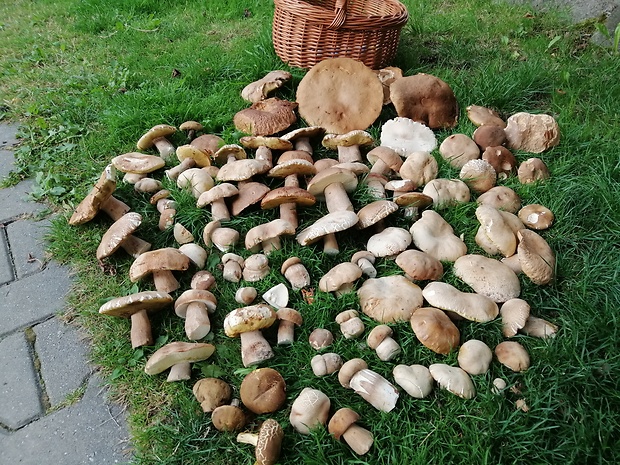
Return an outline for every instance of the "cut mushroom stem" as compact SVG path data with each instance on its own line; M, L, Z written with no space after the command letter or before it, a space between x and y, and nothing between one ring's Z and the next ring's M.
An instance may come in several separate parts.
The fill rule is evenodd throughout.
M185 325L186 334L190 340L197 340L203 338L210 332L211 326L208 310L206 305L200 302L193 302L188 305L186 316Z
M152 331L147 309L142 309L141 311L134 313L131 317L131 325L130 336L132 347L133 348L144 346L149 346L154 344L154 340L152 335Z
M169 374L167 378L167 382L172 382L184 380L187 380L191 378L191 367L190 362L182 362L174 365L170 368Z
M242 357L242 361L245 367L253 366L273 357L273 352L270 345L259 330L245 332L240 334Z

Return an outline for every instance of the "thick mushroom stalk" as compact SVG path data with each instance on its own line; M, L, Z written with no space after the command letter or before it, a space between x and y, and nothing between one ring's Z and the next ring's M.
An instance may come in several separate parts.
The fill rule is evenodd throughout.
M227 336L232 337L240 336L241 342L242 361L245 367L253 366L273 357L273 352L269 344L259 330L270 326L276 321L276 314L268 305L260 304L251 306L238 308L229 313L225 318L224 323L224 329Z
M86 196L77 207L69 220L69 225L76 225L83 224L93 219L106 201L110 198L116 187L117 182L116 169L111 163L105 168L97 182Z
M328 425L329 432L338 440L342 437L347 444L359 455L363 455L369 451L374 441L372 433L356 424L360 417L356 412L348 408L340 408L332 417Z
M338 159L339 163L359 162L363 161L359 146L371 145L374 141L372 137L368 132L360 130L354 130L344 134L328 134L323 138L322 145L329 149L337 149L338 153Z
M173 270L184 271L189 268L190 261L188 257L177 249L171 248L164 248L146 252L137 257L131 266L129 271L129 275L131 282L136 282L149 274L152 274L155 287L158 291L167 292L172 292L179 288L179 284L172 272Z
M162 372L171 367L168 381L176 381L190 378L190 363L204 360L210 357L216 349L212 344L202 343L172 342L158 349L147 361L144 370L148 375L154 375Z
M394 409L399 396L398 390L386 379L377 373L367 368L367 364L361 359L351 359L342 366L339 372L339 381L343 387L352 389L377 409L384 412L389 412Z
M248 231L245 238L245 248L255 253L259 252L261 248L264 255L269 255L272 251L281 249L281 243L280 236L285 235L291 235L295 233L295 228L291 224L284 220L280 219L276 219L268 223L256 226Z
M197 200L197 207L200 208L211 204L211 213L213 221L226 221L230 220L230 213L228 207L225 202L226 198L232 197L238 194L238 188L229 183L222 183L215 186L209 190L202 193Z
M182 294L177 300L175 304L175 313L179 316L185 319L185 329L188 339L193 340L201 339L207 335L211 329L209 314L214 312L217 304L217 300L213 294L207 290L189 289Z
M169 160L175 153L175 147L166 137L175 133L176 132L176 128L172 126L164 124L160 124L153 127L138 140L137 144L137 148L141 150L146 150L154 146L155 146L163 160Z
M294 341L294 331L296 326L300 326L303 322L303 318L299 312L291 308L283 307L276 311L277 317L280 322L277 335L277 345L291 345Z

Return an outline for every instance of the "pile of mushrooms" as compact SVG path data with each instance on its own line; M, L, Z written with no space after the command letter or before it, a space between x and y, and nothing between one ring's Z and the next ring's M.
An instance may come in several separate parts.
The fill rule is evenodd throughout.
M137 142L138 151L115 156L69 220L72 225L85 224L103 210L113 222L97 249L97 260L104 261L122 247L133 259L128 278L133 282L152 280L154 289L112 299L100 308L100 314L131 318L131 343L133 348L155 344L148 315L171 305L183 322L188 341L173 341L152 353L144 371L152 376L170 368L169 382L192 379L190 364L217 355L217 346L200 341L214 330L238 339L243 367L264 366L249 373L239 388L241 400L231 398L239 390L220 379L206 378L195 381L193 393L218 430L240 432L238 442L254 444L258 464L271 464L277 461L283 436L293 430L303 435L325 426L336 440L344 440L357 455L371 450L374 436L358 413L345 406L332 413L329 396L312 386L306 386L287 407L284 376L268 366L275 353L261 330L278 324L277 345L306 344L321 352L338 336L369 348L366 358L344 360L338 353L319 353L307 362L316 377L333 377L335 389L351 389L381 412L397 410L401 391L416 399L428 397L436 385L466 400L476 396L472 377L487 373L495 359L514 373L529 369L531 361L525 348L514 336L553 337L559 328L534 314L521 292L519 273L537 285L546 285L555 279L555 254L540 232L553 225L554 214L542 204L523 205L516 192L500 183L515 175L521 183L542 182L551 175L541 158L530 157L519 165L513 151L540 153L560 143L558 125L549 115L514 114L505 122L494 110L473 104L466 108L467 117L477 128L472 135L454 133L439 143L433 130L456 128L460 109L450 85L427 73L404 77L398 67L375 72L353 59L327 59L313 67L299 83L296 103L268 96L291 79L290 73L278 70L247 86L241 95L253 104L233 117L237 128L253 136L226 142L194 122L184 122L185 140L176 148L171 140L179 137L176 127L164 124L151 128ZM299 257L288 257L279 270L270 268L269 254L291 242L339 257L338 234L371 229L368 244L319 277L311 276ZM289 291L304 295L312 285L335 298L355 292L360 306L341 312L325 325L341 328L336 337L326 328L305 328L303 314L289 305ZM139 236L142 217L113 196L121 172L139 195L148 194L161 231L172 230L177 245L156 250ZM176 219L178 205L156 177L167 166L164 175L176 188L188 190L211 219L202 230L202 242ZM480 225L474 239L481 253L470 252L462 233L443 218L442 212L474 198L478 205L474 214ZM426 367L409 358L397 342L403 330L412 331L423 347L441 356L458 350L458 366L436 363ZM463 340L459 328L463 319L475 324L499 319L505 340L492 349L480 340ZM218 255L223 279L239 286L235 298L240 306L222 315L214 292L219 274L205 270L209 256ZM277 208L278 218L247 231L244 238L228 223L249 208ZM253 415L265 415L290 406L290 427L285 430L272 418L265 418L255 432L242 432ZM311 208L317 200L325 202L329 213L300 231L297 208ZM384 106L392 104L398 116L382 124L380 141L364 131L377 120ZM377 199L357 211L348 195L363 184ZM438 179L438 160L430 153L437 148L442 160L460 173L457 179ZM282 281L258 300L255 284L271 274ZM403 273L384 277L377 271L381 261L393 261ZM409 229L385 226L390 216L400 214L410 222ZM396 364L389 380L372 369L389 360ZM295 109L311 127L284 133L297 119ZM447 266L464 291L441 281ZM181 289L178 276L192 276L190 289ZM270 191L264 180L280 180L282 186ZM224 328L213 328L209 317L216 313ZM313 151L321 144L325 158L318 159ZM305 341L297 336L300 327L311 336ZM507 385L500 377L489 390Z

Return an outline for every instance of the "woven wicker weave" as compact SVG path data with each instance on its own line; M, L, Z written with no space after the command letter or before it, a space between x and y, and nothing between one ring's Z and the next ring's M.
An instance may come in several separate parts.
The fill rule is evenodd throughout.
M326 58L345 57L352 58L362 62L372 69L379 69L388 65L396 53L401 29L407 21L408 13L404 5L396 0L274 0L275 6L272 35L276 54L285 62L292 66L303 68L309 68Z

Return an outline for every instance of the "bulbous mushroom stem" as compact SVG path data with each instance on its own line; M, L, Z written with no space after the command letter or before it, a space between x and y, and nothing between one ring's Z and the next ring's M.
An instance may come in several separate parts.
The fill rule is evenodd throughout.
M172 382L184 380L187 380L191 378L191 367L190 362L182 362L174 365L170 368L169 374L167 378L167 382Z
M198 340L204 338L210 331L211 325L208 310L205 304L198 302L193 302L188 305L187 310L185 324L185 331L189 340Z
M259 147L258 147L255 154L255 158L258 160L264 161L268 162L270 166L273 166L273 163L272 150L265 146L261 146Z
M181 173L191 168L195 167L196 163L194 159L190 158L186 158L178 165L170 169L165 171L165 175L172 181L176 181Z
M167 270L161 271L155 271L152 273L155 287L158 291L163 292L169 293L175 291L181 286L171 271Z
M352 424L342 435L342 437L346 443L350 446L353 451L359 455L363 455L369 451L373 443L373 436L371 432L362 427L355 424Z
M171 158L176 155L176 149L174 145L164 137L160 137L153 139L153 143L157 149L160 154L161 158L162 158L166 161L170 161Z
M225 202L224 198L216 200L212 202L211 207L212 220L226 221L230 220L230 213L228 207Z
M379 345L375 350L379 358L383 361L389 361L397 355L401 353L401 349L398 343L391 337L386 337Z
M154 340L152 334L151 326L147 311L145 308L140 311L135 313L131 317L131 326L130 335L132 347L133 348L144 346L149 346L154 344Z
M354 208L342 183L332 183L325 188L324 192L327 208L330 213L340 211L354 211Z
M285 203L281 204L279 208L280 212L280 218L288 222L297 230L298 224L297 205L293 202L289 203ZM292 174L285 177L284 186L287 187L299 187L299 182L297 174Z
M101 206L100 210L106 213L113 221L117 221L119 219L124 215L130 211L130 207L126 204L113 196L110 196Z
M294 333L295 325L292 321L281 320L278 328L277 337L277 345L288 345L294 343Z
M362 162L363 161L359 147L359 145L353 145L349 146L338 146L337 149L338 155L338 159L339 163Z
M253 366L273 357L273 353L272 348L259 330L245 332L240 334L242 357L242 361L245 367Z

